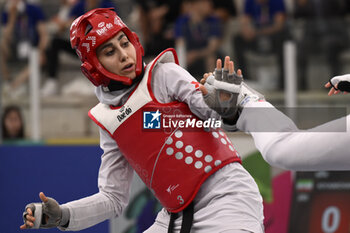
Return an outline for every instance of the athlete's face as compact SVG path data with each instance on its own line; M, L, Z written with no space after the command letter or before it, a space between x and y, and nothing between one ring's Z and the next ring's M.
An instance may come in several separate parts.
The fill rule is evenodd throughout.
M114 37L109 40L98 47L96 51L98 60L106 70L115 74L133 79L136 77L135 68L136 70L136 51L132 43L131 44L126 35L121 31Z

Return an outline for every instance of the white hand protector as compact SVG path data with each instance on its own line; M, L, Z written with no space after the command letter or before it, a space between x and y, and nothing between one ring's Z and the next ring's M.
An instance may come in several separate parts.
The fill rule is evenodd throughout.
M208 92L204 97L206 104L224 118L231 118L235 117L238 111L237 102L240 91L243 78L242 76L239 76L235 73L229 74L229 71L224 69L216 69L214 73L215 77L211 75L206 80L205 86Z
M228 74L228 71L224 70L215 70L215 76L209 76L206 81L204 85L209 93L203 97L208 106L218 112L223 118L228 119L233 119L238 116L244 105L251 101L258 101L265 100L264 96L260 93L251 88L245 83L242 81L243 77L236 74ZM222 95L225 95L225 98L222 98Z
M32 203L28 204L25 208L25 212L23 214L23 219L25 223L26 221L27 209L30 208L35 218L34 225L31 229L37 229L41 228L45 229L52 228L59 226L63 226L67 224L69 220L70 215L68 209L62 209L56 200L52 198L47 198L47 202L37 203Z
M336 76L330 79L330 83L334 89L342 91L350 92L350 74L345 75L337 76ZM338 84L337 89L335 86Z

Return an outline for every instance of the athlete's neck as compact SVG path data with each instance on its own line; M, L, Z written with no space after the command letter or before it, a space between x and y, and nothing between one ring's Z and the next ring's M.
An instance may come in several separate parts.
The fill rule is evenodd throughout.
M130 88L128 87L135 85L133 84L139 83L144 75L144 66L142 69L142 73L136 77L132 80L132 84L130 85L126 85L120 82L113 80L111 80L107 87L110 92L120 90Z

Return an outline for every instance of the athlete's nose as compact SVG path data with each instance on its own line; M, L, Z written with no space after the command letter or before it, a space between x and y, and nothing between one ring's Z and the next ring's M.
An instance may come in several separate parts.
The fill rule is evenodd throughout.
M128 56L127 52L123 49L122 49L120 54L120 58L121 62L125 62L127 60Z

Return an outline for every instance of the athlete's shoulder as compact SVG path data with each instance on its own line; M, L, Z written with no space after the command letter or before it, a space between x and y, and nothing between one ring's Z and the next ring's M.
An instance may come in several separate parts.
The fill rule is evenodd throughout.
M171 80L171 83L176 83L177 81L184 80L190 80L192 81L194 79L188 71L183 68L179 65L178 66L178 61L176 53L174 49L168 49L164 51L154 60L158 61L152 72L152 79L158 80L162 82L164 82L164 81L169 84L169 80Z
M174 81L178 79L182 79L184 78L186 79L191 77L191 75L184 69L180 66L175 63L160 63L154 71L154 73L153 77L158 77L162 79L170 79Z
M175 63L169 62L167 63L159 63L158 65L158 69L160 72L167 73L180 72L187 71L182 68L182 67Z

